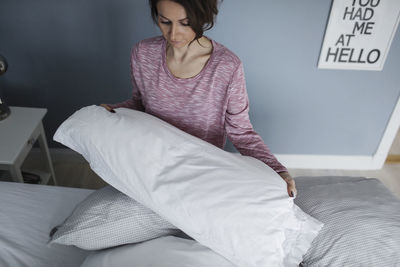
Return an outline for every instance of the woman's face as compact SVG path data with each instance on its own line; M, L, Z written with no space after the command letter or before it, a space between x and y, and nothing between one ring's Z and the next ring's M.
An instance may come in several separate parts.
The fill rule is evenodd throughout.
M179 4L172 1L166 0L162 0L157 3L158 20L158 24L161 31L164 37L168 42L171 45L176 48L181 48L186 46L197 37L195 33L189 25L189 21L185 10L183 6Z

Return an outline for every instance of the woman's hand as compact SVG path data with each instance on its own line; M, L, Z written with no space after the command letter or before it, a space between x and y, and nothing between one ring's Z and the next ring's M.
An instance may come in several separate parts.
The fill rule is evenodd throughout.
M109 105L104 104L100 104L101 107L103 107L110 112L115 113L115 110L108 106Z
M279 172L281 173L277 173L283 178L287 184L287 191L289 196L291 197L295 197L297 193L297 192L294 179L291 176L288 172Z

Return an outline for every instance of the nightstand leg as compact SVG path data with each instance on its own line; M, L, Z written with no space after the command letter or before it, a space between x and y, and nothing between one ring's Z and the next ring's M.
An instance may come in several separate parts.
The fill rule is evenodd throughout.
M19 166L14 165L10 165L9 167L10 175L11 173L11 178L16 182L24 183L23 177Z
M46 163L47 163L48 169L50 172L53 179L54 185L57 185L56 177L49 151L45 134L44 130L43 125L44 124L40 123L40 134L38 138L39 143L42 154L44 154Z

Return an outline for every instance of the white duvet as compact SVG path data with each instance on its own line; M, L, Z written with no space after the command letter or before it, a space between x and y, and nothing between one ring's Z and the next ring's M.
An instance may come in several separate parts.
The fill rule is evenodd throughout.
M322 226L320 222L301 211L287 194L286 184L277 173L263 163L255 159L226 152L208 143L190 135L148 114L123 108L117 109L115 115L98 106L88 106L76 112L60 126L53 138L82 154L88 161L95 172L112 186L155 211L194 239L223 256L239 267L297 266Z

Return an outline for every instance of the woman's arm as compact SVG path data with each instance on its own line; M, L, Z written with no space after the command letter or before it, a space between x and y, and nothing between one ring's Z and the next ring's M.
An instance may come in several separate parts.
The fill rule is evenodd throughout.
M233 75L228 90L228 102L225 120L225 128L228 137L236 148L242 155L251 156L265 163L278 173L288 183L288 194L293 197L296 193L294 181L286 169L276 158L271 152L260 136L255 132L249 118L249 103L246 88L243 66L241 62Z
M123 102L115 104L103 104L100 106L106 106L110 108L110 111L120 107L129 108L131 109L143 111L144 109L141 98L140 96L135 95L135 88L133 91L132 97L129 99Z

